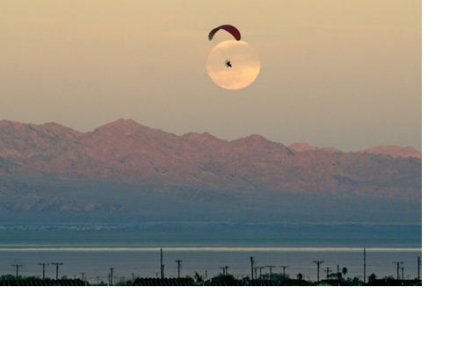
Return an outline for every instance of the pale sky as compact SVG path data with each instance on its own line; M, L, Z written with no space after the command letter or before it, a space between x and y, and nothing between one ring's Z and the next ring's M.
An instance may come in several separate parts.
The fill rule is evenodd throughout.
M40 124L53 121L81 131L89 131L120 118L130 118L144 125L180 135L190 132L207 132L222 139L231 140L257 134L286 145L296 142L307 142L313 146L334 147L346 151L354 151L378 145L412 146L421 150L422 88L422 2L417 0L264 0L217 1L209 0L113 0L0 0L0 119ZM256 49L261 63L261 72L255 82L247 88L234 91L222 89L212 82L206 71L206 62L209 51L218 43L230 37L218 33L212 42L207 39L210 29L222 24L233 24L241 31L242 39Z

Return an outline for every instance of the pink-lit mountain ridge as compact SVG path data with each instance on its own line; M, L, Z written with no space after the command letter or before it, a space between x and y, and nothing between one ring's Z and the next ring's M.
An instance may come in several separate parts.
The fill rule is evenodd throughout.
M254 223L280 223L367 222L380 224L399 223L421 223L421 153L412 149L397 147L381 147L346 153L333 148L317 148L302 142L286 146L255 135L231 141L221 140L207 133L190 133L180 136L143 126L133 121L122 119L98 128L92 132L79 132L55 123L36 125L0 120L0 223L47 222L57 223L71 221L78 222L137 223L174 221L186 223L192 221Z
M421 198L421 153L413 149L395 146L379 147L348 153L332 148L317 148L304 143L298 143L287 146L269 140L257 135L231 141L221 140L209 134L188 133L182 136L143 126L131 120L121 119L98 128L92 132L82 133L55 123L37 125L6 121L0 121L0 176L50 177L69 180L125 182L123 183L204 188L216 190L255 190L332 195L358 195L417 200Z

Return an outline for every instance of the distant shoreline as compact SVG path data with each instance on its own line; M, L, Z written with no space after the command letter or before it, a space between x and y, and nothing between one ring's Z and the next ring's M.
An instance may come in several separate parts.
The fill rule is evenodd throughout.
M163 247L164 251L173 252L181 252L186 251L199 252L203 251L218 252L255 252L259 251L264 252L355 252L362 251L365 247L280 247ZM160 251L161 247L44 247L40 248L34 247L25 248L13 247L0 247L0 252L86 252L120 252L124 251L135 252L155 252ZM422 252L422 247L366 247L366 252Z

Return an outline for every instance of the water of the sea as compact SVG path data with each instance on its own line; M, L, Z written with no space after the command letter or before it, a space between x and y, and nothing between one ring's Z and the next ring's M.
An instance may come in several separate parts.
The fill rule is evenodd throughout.
M411 279L421 276L422 238L421 225L321 224L240 224L170 223L129 225L79 224L0 224L0 275L13 274L42 277L44 263L46 277L56 278L56 263L60 263L58 269L59 277L83 278L92 284L107 282L112 268L115 281L132 279L138 277L160 277L161 247L165 277L177 277L179 260L181 276L199 274L206 278L214 277L225 271L239 278L251 275L251 256L258 273L284 273L295 279L301 273L306 280L317 280L317 261L322 261L319 270L319 278L326 278L326 274L347 269L347 277L363 279L365 262L366 277L373 273L378 277L390 276ZM364 261L364 247L366 252Z

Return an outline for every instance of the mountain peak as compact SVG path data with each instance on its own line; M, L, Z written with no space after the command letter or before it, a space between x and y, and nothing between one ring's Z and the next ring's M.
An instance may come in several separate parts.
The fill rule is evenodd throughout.
M230 143L240 144L244 144L247 146L251 145L252 146L256 146L269 143L272 144L276 144L276 143L260 135L256 134L252 134L252 135L242 138L233 141Z
M117 120L106 124L95 129L94 132L95 130L104 129L131 129L140 128L144 128L146 127L142 125L131 119L125 119L121 118Z
M153 133L165 133L164 131L153 129L147 126L142 125L131 119L125 119L121 118L113 122L106 124L95 129L90 135L103 135L108 134L112 137L116 137L136 135L142 134Z
M189 141L200 142L215 142L213 143L220 142L226 142L214 136L207 132L202 133L190 132L183 135L182 138Z

